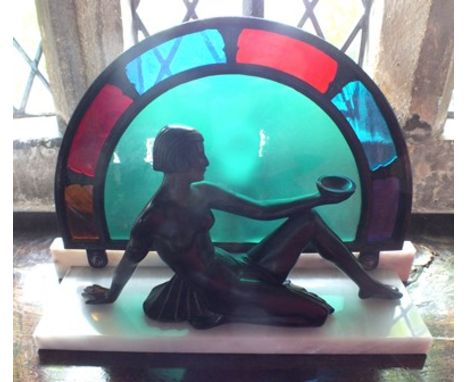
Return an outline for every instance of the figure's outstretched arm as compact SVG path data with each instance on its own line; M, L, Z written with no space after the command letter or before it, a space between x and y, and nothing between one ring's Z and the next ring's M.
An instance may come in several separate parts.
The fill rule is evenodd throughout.
M132 231L131 237L124 254L116 269L115 270L110 288L106 288L95 284L87 287L83 290L82 295L88 304L100 304L113 303L119 296L124 287L133 274L138 264L147 254L150 248L151 242L149 235L144 234L144 231L138 222Z
M324 204L324 200L319 193L294 198L266 201L257 201L242 195L232 193L209 183L202 183L197 186L199 190L203 193L203 197L208 200L208 205L212 208L255 219L262 220L270 220L287 217L306 210L309 210L319 205Z

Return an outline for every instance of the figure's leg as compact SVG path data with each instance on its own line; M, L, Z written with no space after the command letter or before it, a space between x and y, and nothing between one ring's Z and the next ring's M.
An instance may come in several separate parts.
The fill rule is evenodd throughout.
M313 239L318 251L322 257L332 262L354 281L360 289L359 296L363 298L373 297L391 299L399 299L402 295L397 289L381 283L370 276L363 268L356 258L335 233L325 224L317 214L315 228L315 234Z
M257 245L247 253L251 262L266 270L275 277L278 283L282 283L286 278L288 274L297 261L299 256L305 247L315 235L315 227L316 213L311 211L306 212L292 216L285 222Z
M332 232L315 211L308 211L291 217L277 229L251 250L248 254L251 261L275 276L278 282L283 282L294 265L305 246L311 241L315 243L319 253L324 258L332 262L353 280L360 287L359 297L364 298L373 297L391 299L397 299L403 295L396 289L381 283L370 276L362 267L354 256L343 243L340 238Z
M297 326L322 326L329 314L333 313L333 308L320 299L303 293L292 288L264 283L251 284L247 283L240 283L232 292L229 299L223 299L218 306L226 317L227 321L238 321L262 324Z

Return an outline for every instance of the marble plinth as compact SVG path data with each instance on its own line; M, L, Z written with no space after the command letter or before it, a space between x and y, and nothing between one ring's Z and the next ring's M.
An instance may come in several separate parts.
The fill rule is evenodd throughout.
M402 250L386 251L381 251L380 254L379 268L392 270L396 272L402 281L407 281L410 273L416 251L414 245L409 241L405 241ZM86 251L78 249L65 249L62 238L56 238L51 245L50 249L53 256L58 277L62 278L71 267L84 267L88 266ZM317 253L303 253L299 258L294 268L310 268L325 269L333 268L334 265L320 257ZM150 252L146 257L139 265L145 267L167 267L155 252ZM109 262L108 265L112 267L117 265L123 255L123 250L106 250Z
M110 284L113 268L99 270L86 267L71 268L59 285L34 333L35 340L39 349L168 353L307 354L426 354L430 347L432 338L396 273L389 270L378 270L373 272L375 277L386 283L398 286L404 295L400 301L362 300L358 298L358 288L337 269L317 269L295 268L289 277L292 281L322 296L337 310L321 328L294 328L267 326L239 323L227 324L207 330L197 330L184 323L171 324L152 321L145 317L142 308L142 303L153 286L167 280L171 275L171 270L161 267L139 267L117 301L110 305L86 305L80 295L83 288L91 283L98 283L106 286Z

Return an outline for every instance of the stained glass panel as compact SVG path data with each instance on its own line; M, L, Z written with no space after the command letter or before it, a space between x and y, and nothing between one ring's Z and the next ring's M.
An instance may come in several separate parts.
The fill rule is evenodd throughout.
M68 168L75 172L90 176L94 176L98 159L101 153L102 147L108 136L118 119L133 101L118 88L111 85L105 85L96 97L84 115L80 123L77 131L73 138L68 160Z
M97 228L94 222L93 195L93 187L89 185L80 185L74 184L66 187L65 190L66 212L71 235L74 240L97 240L99 237Z
M238 63L253 64L275 69L292 75L304 81L315 88L321 93L325 93L336 75L338 64L334 59L318 49L302 41L276 33L260 30L244 29L239 36L238 45L239 48L236 59Z
M195 80L174 88L155 99L134 119L117 145L107 173L105 195L106 219L112 239L128 239L130 229L136 217L161 182L161 174L152 170L151 145L155 135L165 124L182 124L196 127L205 136L205 149L210 162L206 175L206 179L229 189L261 200L292 197L317 191L315 183L318 177L325 174L342 175L352 178L359 186L354 196L340 205L325 206L318 209L324 218L340 236L349 242L354 239L359 221L361 206L360 180L353 154L337 126L321 108L305 96L291 88L270 80L244 75L218 75ZM217 212L216 223L211 232L214 240L221 242L257 242L281 222L259 222L223 213Z
M86 247L90 241L103 248L124 248L134 220L161 181L161 174L152 170L152 147L155 134L166 124L183 124L196 127L204 135L206 150L211 163L206 174L206 179L233 191L261 200L294 197L316 191L315 179L323 175L344 175L357 183L356 193L344 203L321 207L317 209L331 228L353 249L395 249L401 247L411 208L411 173L405 144L395 116L379 90L358 66L339 51L317 38L295 28L264 20L251 18L219 18L188 23L151 37L127 51L101 74L85 95L70 121L59 156L56 181L57 210L66 246ZM281 222L258 222L218 212L212 232L214 243L239 243L241 248L264 237Z
M135 87L138 93L142 94L155 85L169 76L191 69L206 65L224 63L226 62L226 56L224 50L224 41L218 30L205 30L200 32L190 34L172 39L157 46L147 51L130 62L126 67L126 73L129 80Z
M387 124L372 95L364 85L359 81L354 81L347 84L340 93L333 98L332 102L342 113L350 124L363 146L370 168L374 171L381 167L385 167L389 165L397 159L397 155L395 146Z
M370 242L389 239L392 235L394 231L399 205L400 181L395 177L391 177L384 179L378 179L373 181L372 188L373 201L369 228L368 238Z

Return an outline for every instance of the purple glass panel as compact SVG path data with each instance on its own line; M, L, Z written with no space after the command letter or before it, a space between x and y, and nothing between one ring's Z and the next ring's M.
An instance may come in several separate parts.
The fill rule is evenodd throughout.
M398 178L394 177L390 177L385 179L378 179L373 181L372 186L372 196L371 217L369 223L368 241L372 242L389 239L391 238L395 227L397 213L399 205L400 189L400 182Z

